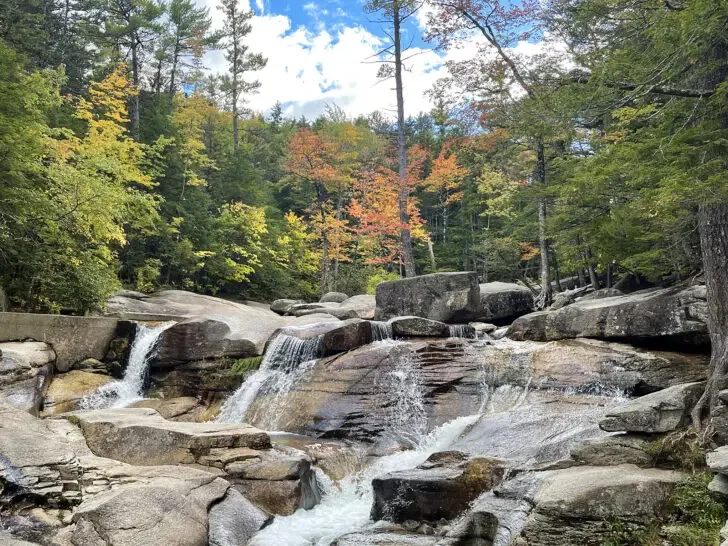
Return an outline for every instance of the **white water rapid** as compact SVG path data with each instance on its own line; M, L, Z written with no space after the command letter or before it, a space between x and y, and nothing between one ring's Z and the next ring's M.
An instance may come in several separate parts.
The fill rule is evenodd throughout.
M250 546L306 546L313 545L328 546L339 537L345 534L365 529L371 523L369 518L373 500L372 479L390 472L414 468L424 462L431 454L445 450L452 444L478 419L479 415L474 415L455 419L435 429L429 434L421 438L416 449L398 452L381 458L357 474L347 477L335 485L321 473L316 474L324 489L324 495L321 503L310 510L299 510L290 516L276 518L271 525L258 532L249 543Z
M264 386L278 399L287 393L298 381L307 368L300 364L310 362L321 356L321 341L319 337L303 340L282 333L273 340L266 351L264 358L258 370L249 377L224 403L215 422L237 424L243 421L250 406ZM271 419L276 416L270 415Z
M132 403L143 398L144 383L148 372L150 362L156 353L157 344L162 333L176 322L169 322L158 325L150 326L139 323L130 352L127 367L122 380L106 384L84 398L79 405L83 409L120 408L126 407Z

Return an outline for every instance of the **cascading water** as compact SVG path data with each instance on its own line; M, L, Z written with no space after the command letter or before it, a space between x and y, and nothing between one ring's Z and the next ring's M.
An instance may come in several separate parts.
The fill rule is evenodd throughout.
M129 355L128 364L122 380L104 385L84 398L80 404L81 409L121 408L126 407L132 403L143 398L144 383L148 372L150 362L156 353L157 345L162 333L176 322L168 322L159 325L151 326L144 324L138 324L135 337Z
M279 399L288 392L298 381L302 373L306 368L299 370L300 364L312 361L322 356L321 337L304 340L285 334L280 334L269 345L259 369L244 382L239 389L225 401L215 422L236 424L243 422L249 408L262 388L266 386Z
M382 341L386 340L393 339L393 328L391 324L387 322L377 321L370 321L371 326L372 330L372 337L373 341Z
M468 325L460 324L455 324L453 325L449 325L449 338L462 338L469 339L474 337L474 331L472 327Z
M388 428L383 435L392 441L403 443L409 447L417 447L425 435L427 426L427 418L424 402L424 394L421 376L421 364L417 354L410 351L407 345L392 341L396 346L392 349L391 356L394 365L378 378L377 390L381 393L380 406L385 413L383 421L388 424Z
M372 479L394 471L411 469L421 464L432 454L446 449L453 443L478 419L478 415L456 418L438 428L419 440L417 449L402 451L381 458L357 474L344 479L336 486L329 480L323 480L324 495L321 503L310 510L300 510L288 517L277 517L273 523L256 534L248 544L252 546L290 546L329 545L342 535L364 529L370 522L370 512L373 501Z

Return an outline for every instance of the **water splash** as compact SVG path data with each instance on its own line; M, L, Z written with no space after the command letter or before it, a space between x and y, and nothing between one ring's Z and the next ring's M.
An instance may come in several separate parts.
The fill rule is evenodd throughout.
M388 340L393 338L393 329L392 325L388 322L376 321L370 321L371 326L372 330L372 338L374 342Z
M474 328L472 326L464 324L456 324L452 325L449 325L449 338L456 338L473 339L476 337Z
M159 325L151 326L141 323L137 324L136 334L130 352L127 367L122 380L104 385L81 400L80 405L81 409L121 408L126 407L132 403L143 398L144 385L148 372L150 362L156 354L158 343L162 333L176 323L171 321Z
M320 504L310 510L300 510L288 517L277 517L271 525L258 532L248 544L252 546L290 546L329 545L342 535L365 529L371 523L369 518L373 499L372 480L387 473L413 468L423 463L431 454L445 450L451 445L477 420L478 415L456 418L421 438L417 449L397 452L381 458L360 472L341 481L337 485L325 480L323 488L325 494Z
M313 361L323 354L321 337L304 340L285 334L279 334L270 344L259 369L244 382L224 403L216 422L237 424L243 422L250 407L258 394L264 386L269 385L272 393L277 393L280 400L296 383L301 375L290 373L298 368L301 363Z

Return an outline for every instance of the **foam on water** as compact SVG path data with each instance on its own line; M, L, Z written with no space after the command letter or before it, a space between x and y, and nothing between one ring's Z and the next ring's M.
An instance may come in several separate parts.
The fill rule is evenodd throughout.
M126 407L136 401L143 399L144 384L148 373L150 362L156 354L158 342L163 332L175 324L175 322L167 322L159 325L151 326L141 323L137 325L136 334L129 355L128 364L122 380L104 385L81 400L80 407L84 409L119 408Z
M310 510L299 510L290 516L276 518L271 525L257 533L248 544L252 546L288 546L329 545L337 538L345 534L365 529L371 523L369 517L373 500L372 479L391 472L413 468L423 463L431 454L445 450L451 445L478 419L478 415L457 418L435 429L429 434L421 438L416 449L397 452L379 459L356 475L350 476L335 484L326 478L322 479L324 495L321 503Z

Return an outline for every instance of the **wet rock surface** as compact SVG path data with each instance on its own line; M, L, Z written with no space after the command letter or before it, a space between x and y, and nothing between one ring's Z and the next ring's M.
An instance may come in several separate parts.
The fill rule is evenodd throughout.
M482 458L469 458L462 452L435 453L424 463L415 469L390 473L373 480L374 502L372 509L372 519L376 521L384 519L400 523L408 520L423 521L438 521L442 519L453 519L466 509L471 502L482 493L490 490L502 481L506 469L500 461Z
M375 343L343 354L321 359L289 390L276 398L277 428L314 437L339 438L372 441L386 432L393 420L386 406L398 396L392 378L398 364L414 367L414 387L421 389L429 429L462 415L475 414L484 403L483 383L496 387L508 385L524 388L528 383L541 389L566 389L585 394L610 395L626 392L649 391L705 377L708 362L703 356L648 352L625 345L591 340L567 340L542 344L502 342L493 344L464 340L432 340ZM270 395L261 392L249 415L262 415L257 409L270 402Z
M43 416L51 416L80 409L80 404L85 397L104 385L114 381L111 377L101 374L78 370L74 370L58 375L53 378L43 400Z

